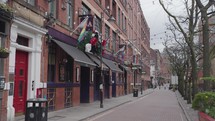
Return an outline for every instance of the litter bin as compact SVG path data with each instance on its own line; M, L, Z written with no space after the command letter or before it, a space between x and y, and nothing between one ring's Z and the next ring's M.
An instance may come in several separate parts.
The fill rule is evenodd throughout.
M135 88L133 90L133 97L138 97L138 90L139 89Z
M47 121L47 116L48 118L47 114L48 108L48 103L46 99L42 98L32 98L34 99L30 99L26 101L26 106L25 121Z

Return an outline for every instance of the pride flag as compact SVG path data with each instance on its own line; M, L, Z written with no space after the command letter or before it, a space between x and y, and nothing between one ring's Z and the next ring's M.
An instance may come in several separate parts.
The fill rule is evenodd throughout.
M80 43L84 38L86 33L86 29L88 21L88 18L90 17L86 17L81 23L79 26L79 28L82 28L82 30L78 38L78 43Z

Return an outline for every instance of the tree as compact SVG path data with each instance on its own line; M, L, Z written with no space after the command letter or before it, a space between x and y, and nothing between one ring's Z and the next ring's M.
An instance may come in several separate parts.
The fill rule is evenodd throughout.
M165 45L164 54L165 52L168 56L169 62L170 60L171 70L172 74L175 75L175 73L178 77L179 88L178 88L180 93L181 93L183 97L185 93L184 90L184 79L185 73L187 69L185 68L187 67L186 64L188 60L189 62L189 57L188 59L184 52L185 49L179 45L177 44L176 44L173 46L168 46L167 41L166 41L164 45Z
M208 14L209 16L208 10L211 6L215 4L215 1L213 0L209 0L205 5L205 1L203 2L200 0L196 0L197 6L199 7L201 14L202 34L203 32L203 77L210 77L210 71L211 63L210 54L207 53L210 53L209 38L209 23L208 18L209 20ZM210 81L206 81L205 79L204 84L204 90L210 90Z
M160 3L165 12L167 13L171 20L171 23L175 28L177 30L183 35L184 39L188 46L190 54L191 55L190 58L192 70L191 70L192 88L192 94L193 98L194 96L197 92L197 70L196 55L194 47L194 37L196 33L197 32L195 32L198 20L199 13L198 12L198 8L197 8L195 0L184 0L184 4L187 16L181 16L173 15L167 8L162 0L159 0Z
M170 63L172 68L171 67L172 72L176 74L178 77L179 87L179 91L185 99L188 99L188 102L191 102L191 82L192 81L188 81L190 75L190 56L189 49L183 37L179 37L177 30L176 30L171 24L167 26L167 29L170 30L173 36L167 36L165 40L164 46L165 46L164 52L167 56L168 55ZM188 86L188 82L189 82L189 89Z

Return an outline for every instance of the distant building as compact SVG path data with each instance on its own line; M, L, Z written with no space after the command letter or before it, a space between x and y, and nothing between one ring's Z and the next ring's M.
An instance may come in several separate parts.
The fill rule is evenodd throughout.
M151 49L150 54L151 58L150 59L150 66L151 64L150 71L150 76L152 80L152 84L157 86L158 85L159 85L170 82L171 76L170 63L168 59L168 56L163 54L164 53L160 53L160 51L156 49L155 50Z

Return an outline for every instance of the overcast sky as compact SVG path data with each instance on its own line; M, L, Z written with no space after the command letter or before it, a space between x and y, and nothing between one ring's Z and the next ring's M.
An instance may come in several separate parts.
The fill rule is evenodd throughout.
M162 43L163 41L164 36L166 29L165 23L169 22L166 14L160 5L158 0L140 0L141 5L143 12L143 13L145 17L149 27L150 27L150 45L152 49L160 49L158 50L162 51L164 47Z

